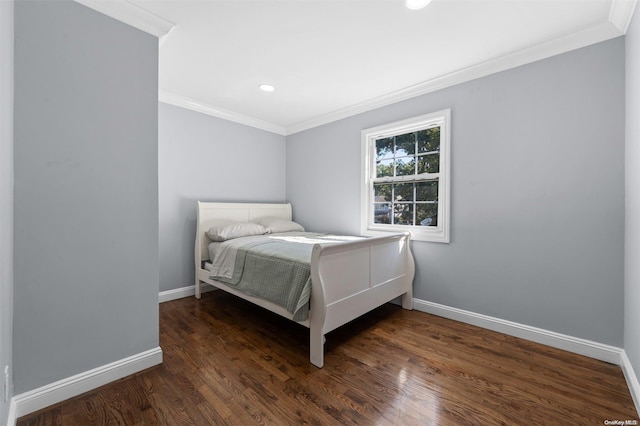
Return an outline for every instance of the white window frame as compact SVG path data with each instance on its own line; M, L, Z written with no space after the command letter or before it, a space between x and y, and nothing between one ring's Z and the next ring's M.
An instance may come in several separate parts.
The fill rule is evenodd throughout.
M361 176L361 234L371 236L382 235L389 232L411 232L413 240L446 243L450 242L450 154L451 113L449 109L432 113L363 130L361 134L361 155L362 159ZM419 177L438 178L438 226L395 225L374 223L374 196L373 183L376 171L376 150L375 141L381 138L394 136L421 130L440 125L440 158L439 173L424 174Z

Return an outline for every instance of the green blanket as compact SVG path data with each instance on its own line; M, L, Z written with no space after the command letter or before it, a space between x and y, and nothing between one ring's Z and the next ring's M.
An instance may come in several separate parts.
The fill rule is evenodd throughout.
M300 321L307 319L309 311L309 302L311 291L310 262L313 247L318 238L322 239L325 234L306 233L305 237L299 237L289 240L274 238L265 238L265 240L248 242L238 247L232 278L214 276L210 277L233 286L244 293L270 301L284 308L293 315L293 320Z

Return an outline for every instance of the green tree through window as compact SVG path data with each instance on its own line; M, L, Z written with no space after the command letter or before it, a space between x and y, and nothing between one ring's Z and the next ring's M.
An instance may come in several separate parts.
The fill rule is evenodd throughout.
M374 223L422 226L437 226L438 206L438 178L430 175L439 172L440 146L440 126L389 137L382 138L375 140L376 160L376 170L374 182ZM413 178L411 182L405 182L405 177ZM396 182L397 177L404 177Z
M364 175L363 212L363 232L383 230L400 230L409 226L414 234L421 234L424 240L448 242L449 188L448 183L449 139L449 110L439 112L370 129L363 130Z

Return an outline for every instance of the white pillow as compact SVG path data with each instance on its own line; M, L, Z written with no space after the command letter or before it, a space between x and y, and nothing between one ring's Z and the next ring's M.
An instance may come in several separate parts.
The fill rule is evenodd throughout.
M305 230L303 226L293 221L285 219L279 218L263 218L259 219L259 223L263 225L267 230L268 233L277 233L284 232L297 231L304 232Z
M225 241L231 239L247 236L267 234L268 230L262 225L257 223L247 222L234 222L222 225L212 226L207 233L207 234L212 241Z

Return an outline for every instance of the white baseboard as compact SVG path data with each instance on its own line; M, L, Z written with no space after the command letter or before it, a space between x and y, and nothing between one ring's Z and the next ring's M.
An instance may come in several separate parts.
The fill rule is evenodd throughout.
M600 360L622 366L622 354L624 349L551 331L525 325L493 317L414 298L414 309L498 332L517 337Z
M631 363L625 351L623 349L621 359L622 363L621 367L629 388L632 397L635 404L636 410L640 417L640 383Z
M15 426L17 422L15 398L11 398L9 407L9 411L7 421L7 426Z
M160 347L152 349L88 371L61 380L21 394L14 396L11 403L15 406L14 413L15 419L71 398L132 374L162 363L162 351Z
M622 349L617 347L554 332L493 317L414 298L413 301L414 309L436 315L510 335L600 360L622 366ZM159 292L159 303L195 295L195 285ZM212 286L203 284L202 292L217 290Z
M620 366L623 371L637 410L640 412L640 385L625 351L621 348L616 347L559 333L464 310L414 298L413 303L414 309L509 335L517 337L607 362ZM195 295L195 286L188 286L159 293L159 303ZM203 284L202 292L217 290L215 287Z
M191 296L195 296L195 284L190 286L159 292L159 303L163 303L169 301ZM206 292L216 290L216 288L207 284L201 284L201 292Z
M623 350L620 348L562 334L468 311L414 298L413 301L414 309L436 315L510 335L590 357L621 366L622 361L621 356ZM159 292L159 303L195 295L195 285ZM202 292L217 290L212 286L203 284Z

